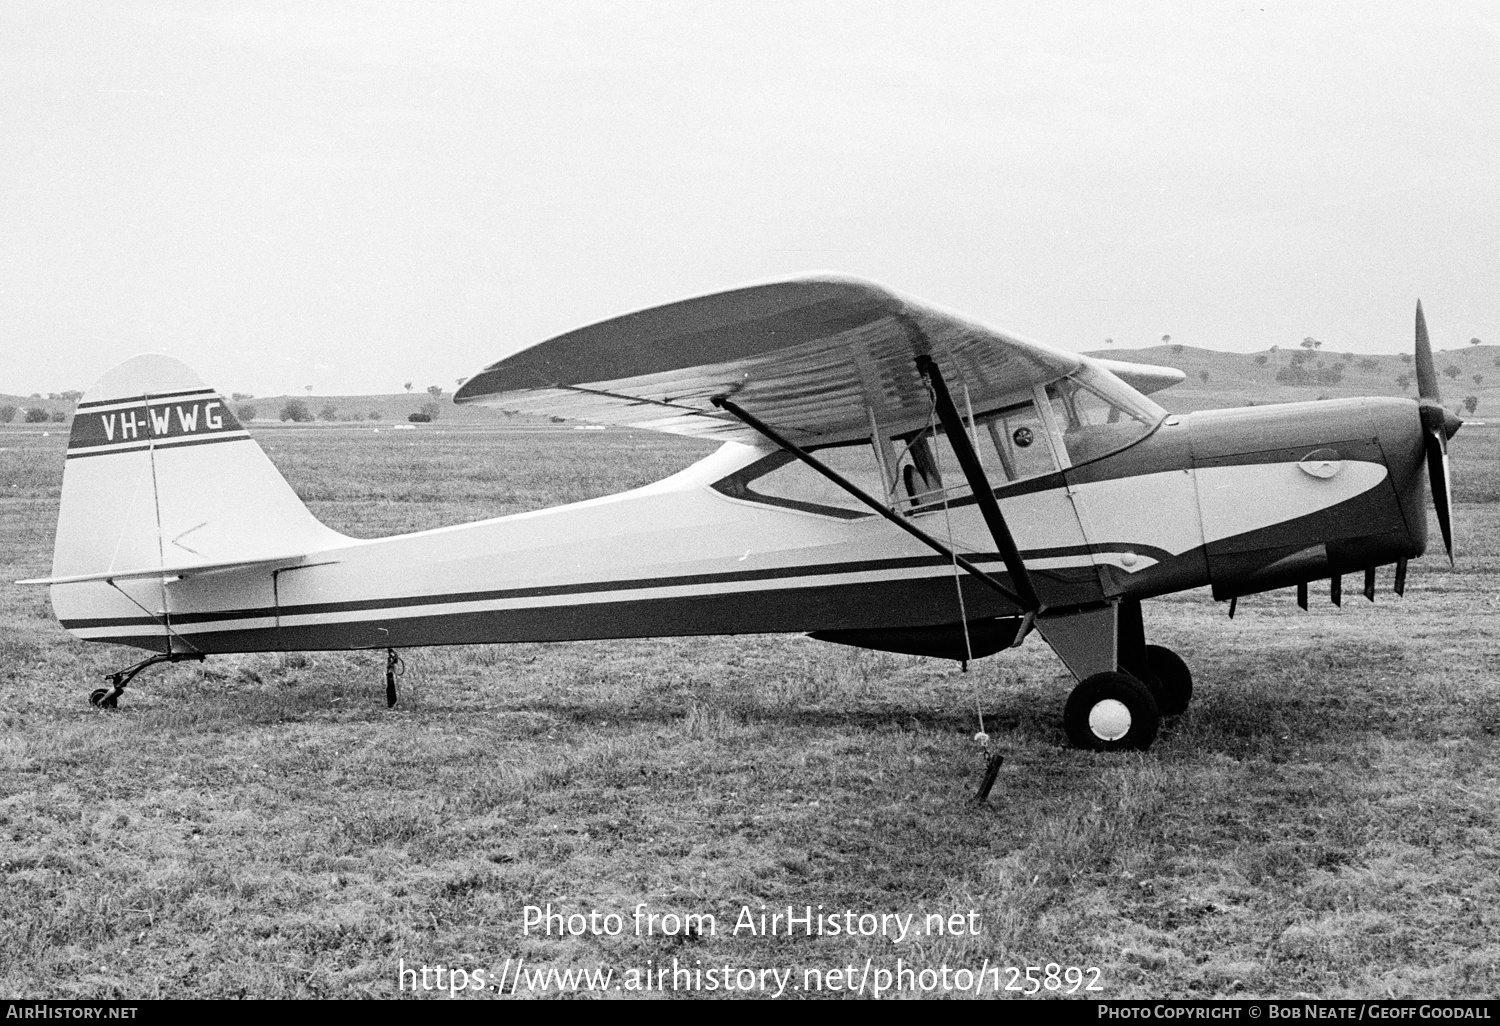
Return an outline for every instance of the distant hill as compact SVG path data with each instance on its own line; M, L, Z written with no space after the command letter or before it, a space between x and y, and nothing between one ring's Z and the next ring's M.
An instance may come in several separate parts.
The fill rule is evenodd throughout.
M1104 349L1088 353L1097 357L1177 368L1187 373L1187 381L1153 395L1159 404L1174 412L1371 395L1409 397L1417 395L1411 353L1369 356L1325 350L1280 349L1248 354L1219 352L1185 345L1170 344L1141 349ZM1434 362L1445 405L1456 409L1467 395L1479 397L1475 416L1500 415L1500 346L1483 345L1434 353ZM1297 373L1289 370L1295 354L1302 354L1301 368L1307 384L1293 384ZM1449 367L1457 369L1456 377L1444 372ZM1404 387L1397 381L1404 376L1410 379Z
M302 403L312 414L317 422L406 422L410 414L421 412L430 404L435 404L438 422L475 423L490 423L507 420L505 416L494 409L469 405L454 405L452 393L445 393L436 401L426 391L379 395L339 396L287 396L253 397L230 401L238 414L247 409L254 409L254 423L279 423L282 408L293 401Z
M1155 394L1154 399L1173 412L1369 395L1415 397L1416 391L1410 353L1364 356L1326 350L1278 349L1255 353L1227 353L1174 343L1139 349L1103 349L1088 354L1092 356L1178 368L1188 375L1186 382ZM382 395L340 396L269 396L230 400L237 411L254 410L252 424L267 426L281 423L280 412L289 401L302 402L316 419L311 423L368 422L402 422L434 400L425 391ZM1500 417L1500 346L1482 345L1437 352L1434 359L1445 404L1456 410L1469 395L1479 398L1476 417ZM436 400L439 423L546 422L546 418L522 415L509 418L491 408L453 405L451 392ZM0 394L0 405L17 407L13 423L22 423L24 409L34 407L71 414L70 401ZM1288 369L1300 358L1300 373ZM1457 375L1444 373L1452 367Z

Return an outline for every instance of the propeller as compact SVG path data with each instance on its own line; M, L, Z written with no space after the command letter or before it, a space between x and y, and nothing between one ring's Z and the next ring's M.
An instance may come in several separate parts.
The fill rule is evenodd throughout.
M1463 420L1442 405L1423 310L1419 299L1416 307L1415 324L1415 366L1419 397L1419 413L1424 436L1424 444L1433 501L1450 564L1454 564L1451 521L1452 499L1448 441L1463 424Z

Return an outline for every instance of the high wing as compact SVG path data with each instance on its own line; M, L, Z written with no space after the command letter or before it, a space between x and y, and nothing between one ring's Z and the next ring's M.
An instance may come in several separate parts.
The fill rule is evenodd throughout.
M1054 381L1092 361L987 327L867 281L839 276L813 276L737 289L659 306L601 322L546 340L490 366L459 389L455 402L696 436L763 444L758 434L711 403L715 396L728 396L805 445L819 446L870 438L874 419L887 435L917 430L932 418L932 397L915 361L926 354L967 391L960 398L977 414L1028 398L1034 386ZM1144 381L1159 388L1183 378L1180 371L1142 367Z

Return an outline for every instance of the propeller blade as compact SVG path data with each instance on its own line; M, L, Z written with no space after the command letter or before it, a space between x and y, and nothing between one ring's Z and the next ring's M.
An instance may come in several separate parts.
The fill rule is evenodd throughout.
M1420 300L1418 299L1415 318L1415 366L1419 397L1441 404L1441 398L1435 371L1427 328Z
M1454 565L1451 518L1452 500L1450 463L1446 440L1440 430L1424 432L1424 440L1433 502L1450 565Z
M1454 565L1451 516L1452 507L1451 476L1447 442L1462 425L1463 420L1442 406L1425 319L1421 304L1418 299L1415 318L1415 365L1419 396L1418 402L1433 501L1450 564Z

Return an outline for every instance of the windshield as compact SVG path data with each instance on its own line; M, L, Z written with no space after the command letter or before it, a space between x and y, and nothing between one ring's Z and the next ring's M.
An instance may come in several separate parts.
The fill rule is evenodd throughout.
M1099 458L1124 448L1148 434L1166 415L1166 411L1106 373L1085 365L1074 373L1047 386L1046 392L1060 442L1070 464L1075 465Z

